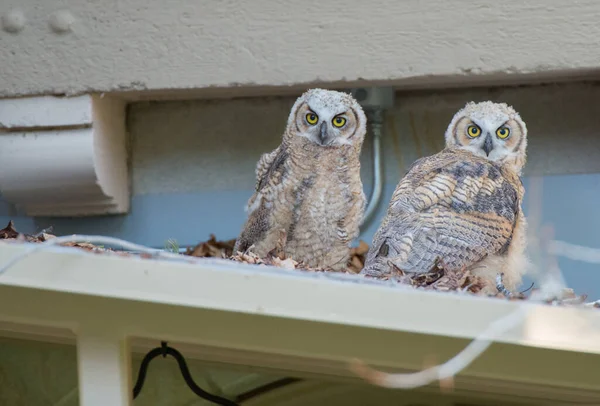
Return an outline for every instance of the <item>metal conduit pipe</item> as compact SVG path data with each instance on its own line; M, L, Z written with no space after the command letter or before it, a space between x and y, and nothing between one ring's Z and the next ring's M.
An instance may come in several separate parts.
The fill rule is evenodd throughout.
M381 144L383 120L384 112L382 108L374 108L367 111L368 123L372 137L372 163L373 167L372 180L372 188L360 227L365 230L372 220L381 199L383 184L383 167L381 153Z
M394 106L395 93L393 88L389 87L370 87L368 88L357 88L350 90L352 95L363 108L367 116L368 124L368 134L371 133L372 143L372 163L373 167L372 180L372 189L362 221L360 225L362 232L366 229L373 220L382 196L383 184L383 168L381 144L382 142L384 115L386 110L388 110Z

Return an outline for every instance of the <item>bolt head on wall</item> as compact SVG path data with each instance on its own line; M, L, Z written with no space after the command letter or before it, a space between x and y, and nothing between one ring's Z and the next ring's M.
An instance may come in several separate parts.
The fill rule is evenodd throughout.
M17 9L13 9L3 14L0 19L0 23L4 31L11 33L17 33L24 29L26 22L25 15L21 10Z
M59 10L54 13L50 16L49 23L50 27L55 33L60 34L69 32L72 28L72 25L75 20L74 16L67 10Z

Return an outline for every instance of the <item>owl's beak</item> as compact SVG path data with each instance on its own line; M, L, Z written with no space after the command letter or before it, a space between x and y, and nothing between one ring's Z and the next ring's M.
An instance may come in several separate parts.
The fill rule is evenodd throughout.
M490 135L487 135L485 141L484 140L483 150L486 154L488 156L493 148L493 144L492 139Z
M319 139L322 145L324 145L328 137L327 130L327 126L325 122L322 122L319 129Z

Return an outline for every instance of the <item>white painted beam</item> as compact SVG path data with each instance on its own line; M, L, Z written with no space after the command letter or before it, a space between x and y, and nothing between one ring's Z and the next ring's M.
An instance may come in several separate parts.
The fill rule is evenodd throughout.
M133 400L131 378L131 355L127 340L105 327L100 329L97 324L90 327L84 326L78 330L77 341L78 375L79 387L79 406L104 406L108 405L121 406L130 406ZM104 322L110 322L107 318Z
M365 80L391 83L404 87L494 81L515 82L527 77L553 79L564 76L594 75L600 64L600 58L595 51L600 32L596 17L600 12L600 3L594 0L581 0L574 3L560 0L506 1L437 0L428 2L387 0L371 1L286 1L217 2L208 0L194 1L130 0L117 2L37 0L3 0L0 11L3 23L1 60L0 97L49 93L79 94L89 92L155 92L171 95L196 89L222 88L219 94L254 90L262 94L272 87L306 86L316 82L346 85Z
M350 378L346 362L356 357L376 366L406 370L420 369L433 352L441 362L452 356L497 319L514 311L519 304L515 302L401 288L384 283L365 283L361 278L300 273L214 260L155 260L88 253L81 250L55 247L31 255L0 275L0 320L14 336L15 324L30 326L29 334L37 333L39 340L46 332L54 341L58 330L67 328L78 334L85 327L98 326L104 335L154 341L166 340L186 353L217 362L277 369L282 373ZM527 396L556 401L600 399L596 372L600 356L600 314L597 310L530 305L530 313L523 326L508 332L458 378L457 389L476 388L481 391ZM28 247L0 242L0 265L23 252Z

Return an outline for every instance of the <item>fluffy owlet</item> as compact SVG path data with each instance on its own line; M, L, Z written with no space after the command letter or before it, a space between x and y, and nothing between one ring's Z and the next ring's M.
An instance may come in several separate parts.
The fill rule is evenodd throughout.
M495 293L495 278L498 273L504 273L504 284L509 289L514 289L521 283L521 277L528 262L524 254L526 221L521 208L524 190L519 176L526 160L527 130L524 122L513 108L505 104L488 102L469 103L454 116L445 133L446 147L440 153L417 160L396 187L385 217L373 239L362 274L376 277L428 272L436 266L436 260L444 269L456 271L466 269L486 280L484 292Z
M275 249L284 230L286 238L284 254L310 267L327 268L338 271L348 265L351 241L357 236L366 201L361 182L359 157L366 130L366 117L361 107L349 94L321 89L311 89L298 98L291 110L281 145L273 151L265 154L258 161L256 172L257 180L255 190L247 205L248 218L234 248L235 252L249 250L260 256L264 256Z

